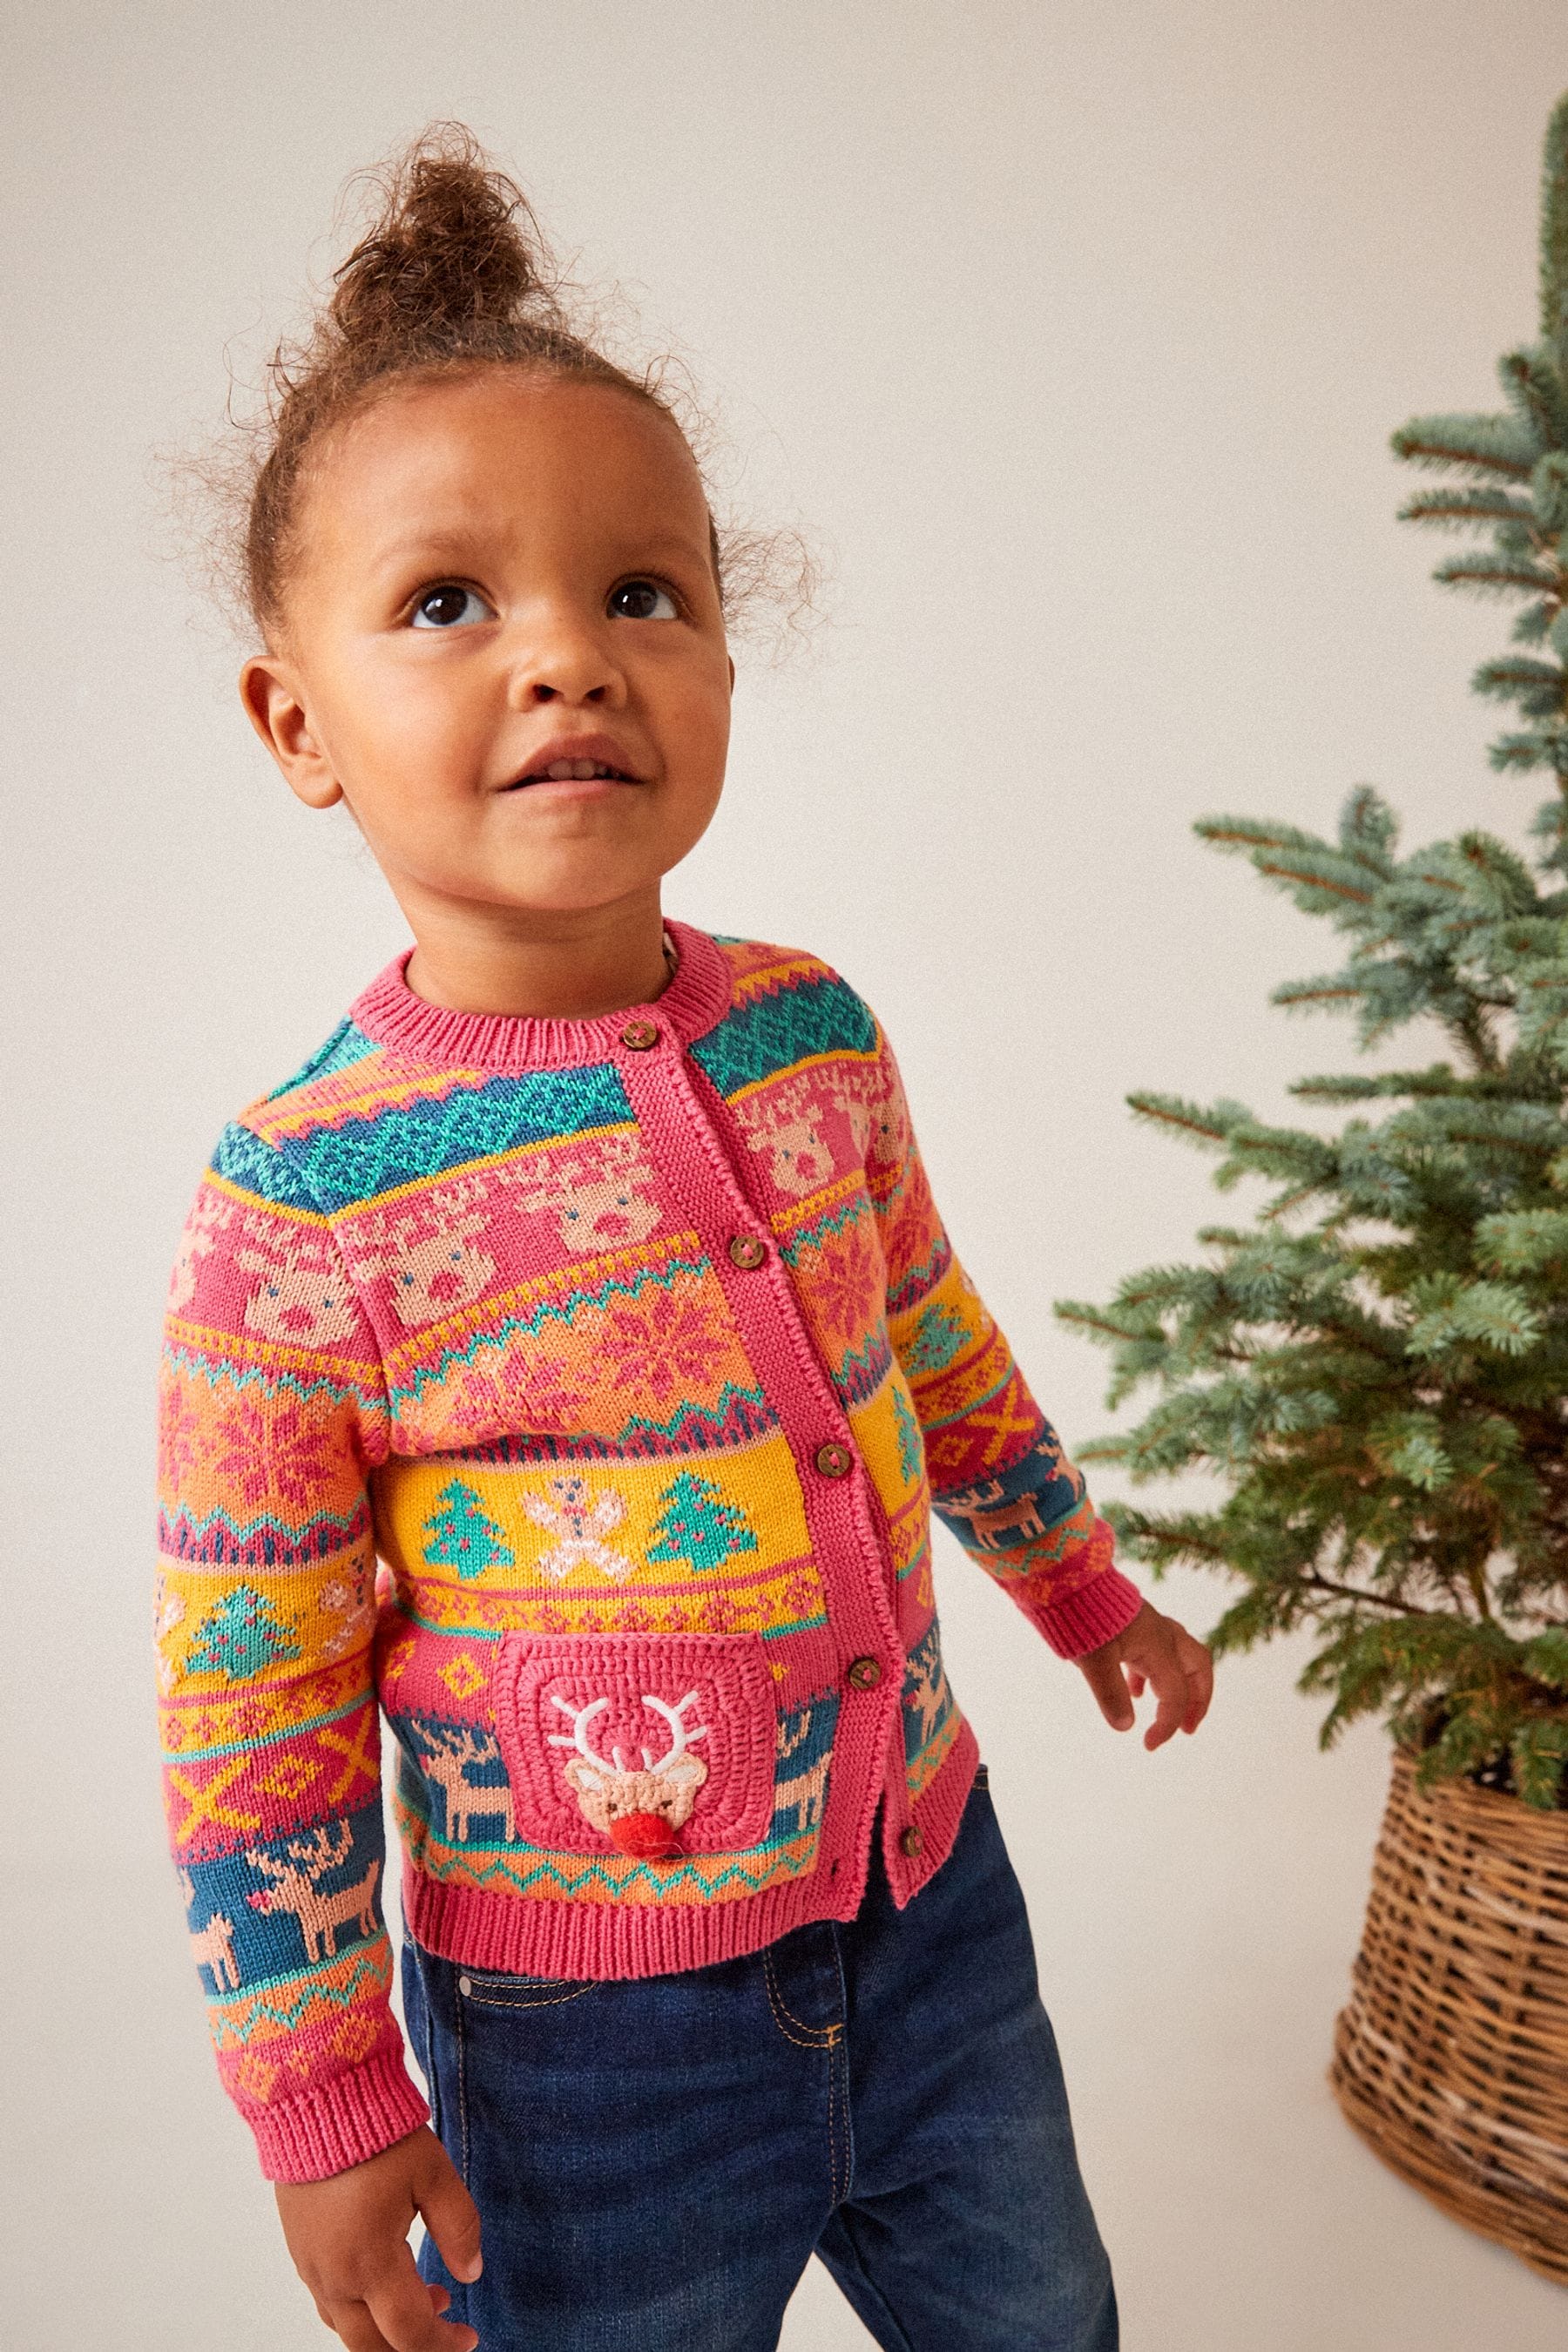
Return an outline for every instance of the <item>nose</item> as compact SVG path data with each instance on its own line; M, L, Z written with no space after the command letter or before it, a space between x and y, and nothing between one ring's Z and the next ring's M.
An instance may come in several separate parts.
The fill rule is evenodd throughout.
M595 627L589 618L561 604L536 609L522 621L510 680L509 701L520 710L555 700L615 709L626 698L626 681L604 633L608 624Z

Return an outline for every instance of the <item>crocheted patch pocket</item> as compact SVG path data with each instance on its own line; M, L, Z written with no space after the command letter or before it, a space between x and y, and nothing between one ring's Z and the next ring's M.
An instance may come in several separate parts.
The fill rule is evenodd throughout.
M770 1828L773 1811L776 1703L763 1641L756 1634L516 1633L503 1636L495 1671L494 1699L500 1749L513 1790L518 1833L531 1843L572 1852L618 1852L653 1862L759 1843Z

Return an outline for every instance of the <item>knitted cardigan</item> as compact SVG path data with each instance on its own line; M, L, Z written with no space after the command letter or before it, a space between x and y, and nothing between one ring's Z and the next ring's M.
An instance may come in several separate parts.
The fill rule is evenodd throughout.
M944 1675L931 1574L931 1507L1063 1657L1079 1656L1122 1630L1142 1602L937 1218L886 1038L861 999L816 958L671 925L679 968L657 1002L593 1020L459 1014L415 997L397 958L301 1072L226 1129L188 1216L171 1286L160 1396L160 1570L155 1607L167 1820L222 2074L273 2179L319 2179L374 2155L426 2119L389 2001L379 1717L393 1732L405 1918L426 1947L473 1969L584 1979L683 1969L759 1948L803 1921L852 1917L864 1891L876 1809L894 1901L905 1906L950 1850L978 1755Z

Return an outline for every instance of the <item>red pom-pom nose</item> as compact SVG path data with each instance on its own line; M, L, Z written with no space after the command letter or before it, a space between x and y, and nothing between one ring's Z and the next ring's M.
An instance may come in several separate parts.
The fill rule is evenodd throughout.
M681 1851L679 1836L662 1816L652 1811L639 1811L622 1815L610 1822L608 1833L612 1842L619 1851L639 1860L661 1860L672 1857Z

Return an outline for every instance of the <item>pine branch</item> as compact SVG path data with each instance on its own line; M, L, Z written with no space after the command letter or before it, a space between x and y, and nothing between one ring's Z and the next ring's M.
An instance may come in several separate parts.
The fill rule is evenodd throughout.
M1543 152L1540 270L1541 332L1557 354L1559 366L1568 367L1568 99L1559 100L1549 121Z
M1493 473L1522 480L1529 477L1540 454L1531 436L1524 433L1513 418L1500 415L1453 415L1413 419L1390 437L1395 457L1420 467L1458 467L1481 478Z

